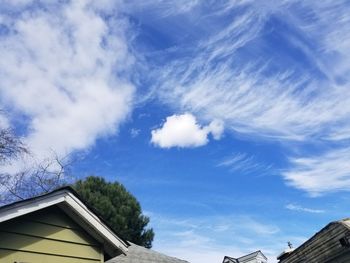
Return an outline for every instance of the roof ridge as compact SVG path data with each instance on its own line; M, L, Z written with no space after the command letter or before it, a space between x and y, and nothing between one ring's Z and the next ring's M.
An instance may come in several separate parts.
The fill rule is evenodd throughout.
M244 257L252 256L252 255L261 253L266 259L266 257L262 252L261 250L257 250L257 251L252 252L246 255L240 256L242 257L237 258L238 260Z

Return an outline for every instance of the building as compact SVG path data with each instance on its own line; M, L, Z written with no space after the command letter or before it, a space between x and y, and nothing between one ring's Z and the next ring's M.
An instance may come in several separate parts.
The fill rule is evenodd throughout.
M238 258L234 258L227 256L225 256L222 263L267 263L267 259L265 255L259 250L258 251L242 256Z
M87 206L71 188L65 187L44 195L10 204L0 208L0 263L74 263L135 262L143 262L141 258L153 255L154 259L168 259L158 262L175 263L185 262L132 244L118 237L105 221L96 214L91 207ZM128 260L137 257L141 259L132 261Z
M330 223L301 245L295 249L289 249L281 253L277 258L280 263L298 263L304 262L311 263L345 263L350 262L350 219L343 219L343 220L332 222Z

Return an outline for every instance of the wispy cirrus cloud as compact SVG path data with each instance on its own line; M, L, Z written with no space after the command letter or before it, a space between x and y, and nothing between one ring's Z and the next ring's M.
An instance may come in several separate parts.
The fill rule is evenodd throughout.
M300 48L302 41L309 43L301 24L291 24L285 25L285 30L292 35L287 36L276 28L269 28L268 24L273 19L277 20L276 24L283 23L282 14L293 16L293 8L286 4L269 9L269 5L260 11L253 3L238 5L245 9L238 14L219 32L211 35L206 41L199 42L194 52L194 57L174 62L159 73L165 78L160 78L162 83L160 91L161 98L169 101L178 107L187 109L208 118L222 118L228 126L239 132L272 138L282 138L294 140L302 140L314 136L330 136L336 129L330 130L329 125L333 124L340 129L349 127L346 117L349 112L349 99L342 97L346 89L331 79L323 79L330 73L321 71L326 67L321 67L321 63L326 63L328 53L316 52L311 52L311 48L304 44L304 48ZM290 57L289 51L282 49L278 55L285 59L286 63L277 58L272 48L277 44L286 44L299 51L301 58L313 61L301 63ZM282 43L271 43L271 47L264 46L271 40L265 39L274 35L280 36ZM323 41L320 36L315 42L322 46ZM238 6L232 6L232 12L238 12Z
M289 210L302 212L313 213L319 214L320 213L325 213L325 210L309 208L305 207L295 204L288 204L284 207Z
M220 167L226 167L231 170L230 171L234 172L247 173L256 172L260 174L265 174L272 171L272 165L268 165L260 162L253 157L255 156L249 156L248 154L244 153L238 153L227 157L220 161L217 166Z
M226 129L256 138L292 143L297 142L301 145L307 142L314 142L325 145L336 143L347 149L350 136L350 98L343 95L348 93L349 85L350 46L347 40L350 34L348 14L350 7L345 1L304 2L294 0L280 1L277 5L272 1L257 2L249 1L230 1L219 4L212 8L209 16L206 4L197 3L195 15L198 22L187 27L194 28L202 33L202 37L194 36L192 46L175 42L174 48L160 54L162 66L154 72L156 93L163 102L167 102L176 110L193 112L200 120L220 119L224 122ZM327 188L307 180L300 179L300 166L290 157L290 169L282 175L290 185L311 193L324 191L346 189L348 184L344 176L336 176L337 181L330 181ZM309 175L320 181L327 175L325 170L317 175L318 167L308 165ZM334 166L346 167L346 163L341 163L344 159L338 156L337 161L333 158ZM346 175L350 170L342 172ZM178 60L169 58L178 57Z
M350 135L350 99L348 95L350 66L350 23L348 15L350 7L346 0L309 2L296 0L272 1L196 1L144 1L139 6L129 2L105 0L101 1L36 1L26 0L5 1L1 4L0 29L0 81L1 103L26 119L26 141L41 156L53 150L62 155L90 147L98 137L114 133L132 109L132 104L139 91L130 80L135 59L142 57L149 83L154 83L150 93L146 87L148 96L155 96L178 112L191 112L197 119L198 123L207 123L217 119L223 121L226 130L258 138L286 142L314 142L325 145L336 142L340 150L333 150L321 154L324 159L333 163L321 170L315 165L321 157L319 153L307 157L289 158L291 166L281 175L290 185L311 193L346 190L348 186L346 160L340 154L348 151ZM157 24L157 30L162 31L166 43L159 50L152 46L150 54L133 54L139 50L133 47L131 53L129 33L143 30L123 19L127 15L135 16L138 21ZM329 181L327 186L320 183L329 174L333 174L333 181ZM6 117L0 117L2 123L7 125ZM345 167L341 173L336 167Z
M189 261L194 263L199 262L220 262L225 255L236 257L261 249L264 254L268 256L270 262L276 262L276 257L284 248L285 240L290 240L297 245L306 239L304 237L288 236L288 239L276 224L270 224L248 215L205 216L198 218L193 218L169 217L152 213L146 213L152 217L152 224L155 230L158 234L155 239L154 244L154 249Z
M304 190L308 192L313 196L317 196L329 192L344 190L348 191L350 188L350 165L349 161L350 155L350 147L345 148L343 147L339 149L330 150L322 154L316 156L300 157L296 157L289 159L293 167L287 170L282 174L287 183L293 186Z

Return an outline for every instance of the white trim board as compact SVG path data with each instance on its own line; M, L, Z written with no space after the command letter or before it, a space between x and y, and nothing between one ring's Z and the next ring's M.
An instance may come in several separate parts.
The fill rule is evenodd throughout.
M91 235L99 241L103 246L105 251L112 257L122 254L126 254L128 250L128 245L121 239L93 212L75 195L68 189L62 189L42 196L22 201L0 208L0 223L49 207L57 204L63 211L75 221Z

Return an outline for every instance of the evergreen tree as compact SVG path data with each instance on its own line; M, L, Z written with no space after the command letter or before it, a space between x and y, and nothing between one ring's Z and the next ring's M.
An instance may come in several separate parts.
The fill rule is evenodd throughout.
M90 176L82 180L77 181L73 186L76 190L86 202L98 212L114 230L118 235L124 239L147 248L151 248L154 235L153 229L150 228L146 229L146 227L149 222L149 218L142 214L141 206L135 197L131 193L127 191L123 185L117 182L110 183L105 181L102 177Z

